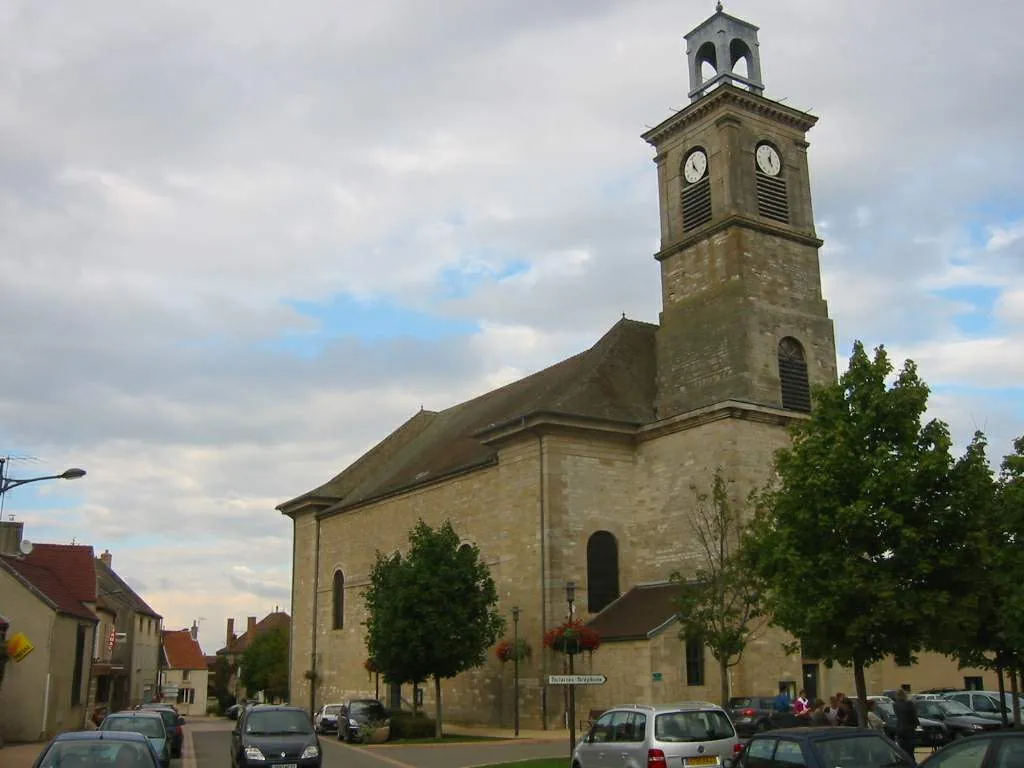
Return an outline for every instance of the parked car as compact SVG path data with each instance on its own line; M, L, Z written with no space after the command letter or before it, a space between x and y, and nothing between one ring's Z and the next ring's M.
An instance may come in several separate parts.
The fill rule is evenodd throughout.
M58 734L42 750L33 764L33 768L60 768L73 765L82 768L160 768L161 760L147 737L136 732L94 731L69 731Z
M338 716L338 739L351 743L366 740L370 734L386 729L387 733L380 733L381 740L386 740L390 730L390 713L378 699L353 699L345 702Z
M345 705L338 703L323 705L314 717L314 725L318 733L338 732L338 725L339 715Z
M180 716L175 708L168 704L146 704L138 706L136 710L157 712L164 718L164 724L170 739L171 758L178 758L182 756L184 718Z
M799 718L793 713L780 713L773 711L774 697L766 696L745 696L741 697L731 697L728 702L728 713L740 737L748 737L755 732L773 729L806 725L807 721Z
M919 724L916 729L916 741L919 746L938 748L952 740L952 735L948 727L941 721L919 715ZM885 726L885 734L891 739L895 740L897 729L897 719L893 702L888 696L868 696L868 701L874 701L875 712L883 719Z
M1024 731L1003 729L973 736L969 739L958 741L934 753L920 764L929 768L960 768L965 765L974 768L1016 768L1024 765Z
M1001 729L1001 722L990 718L981 717L959 702L945 699L931 700L924 700L916 699L912 701L918 716L940 721L946 725L953 739L969 736L985 731Z
M237 720L245 707L244 703L236 703L228 706L224 713L227 718L231 720Z
M998 691L958 691L941 695L943 699L957 701L963 704L980 716L1002 721L1003 712L1007 713L1007 719L1012 720L1013 695L1009 692L1004 693L1002 710L999 703L1000 697Z
M139 710L131 710L107 714L98 728L102 731L129 732L140 733L148 739L164 768L169 768L171 760L170 743L162 716L158 712Z
M662 768L684 766L722 766L730 763L741 748L735 729L725 710L716 705L704 702L685 702L680 704L655 706L635 704L609 709L595 721L588 732L577 745L572 755L572 768L596 768L613 764L625 768Z
M320 744L310 716L303 708L294 706L257 704L245 707L232 732L231 745L231 763L234 768L263 768L269 765L282 766L286 765L298 768L320 768L322 757Z
M833 768L837 766L861 768L897 768L914 765L913 758L875 729L825 726L789 729L756 733L747 743L735 763L735 768L777 768L781 766L812 768Z

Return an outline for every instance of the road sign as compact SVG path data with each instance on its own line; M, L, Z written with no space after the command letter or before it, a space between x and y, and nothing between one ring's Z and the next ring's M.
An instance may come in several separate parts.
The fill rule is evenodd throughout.
M603 685L607 680L606 676L602 674L592 675L574 675L549 675L546 682L550 685Z

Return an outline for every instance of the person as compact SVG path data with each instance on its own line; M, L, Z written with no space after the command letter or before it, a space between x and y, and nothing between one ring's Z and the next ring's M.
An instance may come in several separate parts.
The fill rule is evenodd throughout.
M830 725L838 725L837 716L838 718L838 696L842 694L838 694L830 696L829 701L824 711Z
M813 708L810 715L810 726L828 726L833 725L827 713L826 703L819 698L814 701Z
M899 689L893 706L896 718L896 740L900 747L911 757L912 761L916 764L914 756L915 740L915 730L919 724L919 719L913 702L909 700L905 689Z
M809 716L810 712L810 703L807 697L805 690L801 689L798 694L798 696L793 703L793 712L798 716Z
M870 698L867 702L867 723L869 727L884 733L885 729L885 723L883 718L876 712L876 701Z
M779 692L773 702L773 709L775 713L789 713L791 710L791 699L788 690L788 686L783 683L779 683Z

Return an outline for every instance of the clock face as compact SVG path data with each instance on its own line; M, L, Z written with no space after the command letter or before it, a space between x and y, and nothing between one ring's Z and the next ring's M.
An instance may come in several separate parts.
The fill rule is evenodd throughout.
M687 182L691 184L697 182L705 175L707 168L707 156L703 150L698 149L691 152L687 157L684 164L684 177Z
M781 160L777 151L774 147L768 144L760 144L756 150L756 161L760 170L767 175L772 176L778 175L781 169Z

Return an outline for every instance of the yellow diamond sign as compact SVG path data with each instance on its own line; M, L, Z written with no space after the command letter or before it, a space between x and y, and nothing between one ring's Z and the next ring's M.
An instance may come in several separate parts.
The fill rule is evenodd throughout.
M24 633L19 632L13 635L7 642L7 653L13 661L19 662L25 658L35 648Z

